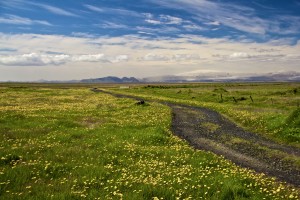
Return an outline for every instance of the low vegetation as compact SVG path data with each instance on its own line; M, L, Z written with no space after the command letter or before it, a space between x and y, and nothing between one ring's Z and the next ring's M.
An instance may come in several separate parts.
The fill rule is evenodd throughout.
M135 101L130 99L119 99L107 94L90 92L90 86L67 86L23 85L16 87L8 84L0 86L0 199L133 199L287 199L299 199L299 190L284 183L278 182L274 179L237 166L224 158L207 152L193 149L170 132L171 114L170 107L157 103L149 102L145 104L137 105ZM193 88L179 88L183 92L178 94L178 88L138 88L121 91L125 93L137 94L145 97L163 99L212 107L229 115L229 109L235 106L234 114L230 116L242 124L250 128L255 126L250 125L253 121L260 126L255 130L278 130L283 127L281 123L286 122L288 137L282 136L283 130L271 134L286 141L293 140L298 142L299 118L299 112L295 107L296 100L285 95L294 95L298 98L298 94L289 93L282 96L272 93L272 97L254 96L254 105L245 101L235 103L230 100L230 94L245 96L245 91L234 91L226 87L228 91L228 97L224 95L224 102L220 104L217 95L212 88L206 87L204 93L201 87ZM255 115L251 108L264 110ZM197 98L191 101L185 99L193 95ZM274 101L275 106L268 105L271 97ZM208 124L213 129L219 128L212 124ZM291 105L284 111L286 103ZM210 97L205 97L209 89ZM273 114L278 112L278 116Z
M138 86L123 90L113 88L113 92L130 94L147 99L161 100L184 104L207 107L216 110L234 121L245 128L249 130L273 139L277 141L300 147L300 127L299 123L300 91L300 83L256 83L250 84L226 83L203 83L201 84L171 84L162 86L158 85Z

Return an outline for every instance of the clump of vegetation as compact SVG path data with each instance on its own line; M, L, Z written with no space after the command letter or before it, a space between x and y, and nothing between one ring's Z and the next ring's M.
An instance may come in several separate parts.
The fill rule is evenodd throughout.
M236 100L240 101L244 101L248 99L245 97L241 97Z
M12 165L12 166L19 162L21 159L21 157L17 155L13 154L9 154L5 156L3 156L1 157L0 162L0 166L3 165Z
M291 93L295 95L299 94L300 88L300 87L295 87L297 88L293 88L287 91L289 93Z
M294 88L293 91L294 94L298 93L298 88Z

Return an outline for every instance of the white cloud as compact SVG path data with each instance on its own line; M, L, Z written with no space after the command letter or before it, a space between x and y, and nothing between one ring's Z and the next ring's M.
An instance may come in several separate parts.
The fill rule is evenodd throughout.
M230 55L229 54L229 58L234 58L232 59L239 58L250 58L251 56L244 52L236 52L234 53Z
M117 63L121 62L128 61L128 55L123 55L111 56L107 56L103 54L95 54L93 55L75 55L71 56L71 61L80 62L95 62L112 63Z
M200 58L200 56L196 54L177 54L172 56L172 60L177 61L192 61L199 60Z
M243 16L239 15L233 16L236 14L229 15L229 13L228 12L228 17L224 17L222 20L222 24L223 24L230 27L244 32L260 34L265 34L267 31L269 27L268 22L262 19L255 17L249 18L249 16Z
M72 32L71 35L77 37L90 38L92 38L97 37L95 35L87 33L81 32Z
M102 28L111 29L124 29L128 28L128 26L123 24L119 24L111 22L106 22L102 24L96 24L95 26Z
M79 17L79 15L77 15L71 12L58 7L53 6L46 4L40 3L36 3L28 1L29 2L25 2L29 4L29 5L33 5L44 9L52 13L57 15L68 16L75 17Z
M163 23L168 24L174 24L178 25L182 23L184 21L180 18L168 15L160 15L160 19Z
M299 16L285 15L279 15L281 16L276 16L276 20L272 21L272 22L269 28L271 32L277 33L281 35L290 34L298 34L300 31L300 18Z
M263 35L267 33L275 33L283 35L286 34L292 34L299 33L300 29L300 23L299 17L293 16L274 16L274 18L268 19L265 18L263 19L259 17L254 9L249 7L239 5L232 3L228 3L218 1L198 0L179 0L175 1L161 0L149 0L158 5L174 9L184 10L192 15L194 19L200 22L210 26L212 25L217 26L223 25L241 31L249 33L253 33Z
M44 25L51 26L51 24L49 22L41 20L34 20L27 18L22 17L14 15L3 15L6 17L0 17L0 23L8 24L25 25L33 25L37 24L40 25Z
M138 31L139 34L144 35L156 35L153 33L151 33L143 31Z
M47 54L29 53L31 54L15 55L0 55L0 64L10 66L35 66L56 65L62 65L68 62L90 62L111 63L116 63L126 61L128 60L128 56L126 55L108 56L103 55L105 54L99 54L75 55L71 55L61 54L55 55Z
M146 16L145 22L156 25L160 24L171 25L178 25L182 24L184 20L180 18L168 15L158 15L160 16L156 18L155 19L153 15L148 13L144 13L145 18Z
M183 25L183 29L184 28L188 31L193 31L197 30L200 31L207 30L207 29L202 27L198 25L193 24L189 24L187 25Z
M142 58L139 60L148 61L167 61L171 59L168 57L168 56L151 53L149 53L147 54Z
M110 59L111 64L112 63L116 63L126 61L128 61L129 57L128 59L128 55L118 55L118 56L111 58Z
M144 20L148 23L157 25L163 23L161 21L150 19L146 19Z
M10 1L3 2L3 5L8 8L14 9L33 10L33 11L36 10L31 7L35 6L41 8L50 12L54 14L59 15L75 17L80 17L80 16L64 9L46 4L44 3L38 3L28 0L8 0Z
M239 72L243 72L247 73L252 72L259 73L283 70L295 71L299 71L300 47L300 41L294 45L289 45L289 41L281 41L280 43L272 41L264 43L249 42L245 43L225 38L207 38L203 36L195 35L178 35L178 38L161 37L153 39L136 35L128 35L117 37L102 36L86 37L82 34L78 34L81 37L56 35L24 34L6 34L0 33L0 42L2 50L12 48L17 51L0 51L0 80L36 80L41 78L50 80L69 79L75 79L104 76L109 75L142 77L149 76L178 74L198 70L208 70L222 71L230 73Z
M41 5L41 7L42 7L49 11L50 12L58 15L69 16L75 17L79 17L79 16L75 14L60 8L48 5Z
M99 7L98 7L91 5L85 4L84 6L90 10L93 11L100 12L104 12L105 10Z
M213 22L208 22L204 23L204 24L216 26L220 26L222 24L218 21L211 21Z
M7 1L1 1L1 2L0 6L7 9L16 9L29 10L33 10L30 8L31 7L27 5L26 2L25 2L22 0L11 0Z
M167 54L169 55L154 53L149 53L147 54L141 58L137 59L143 61L160 61L177 62L185 62L194 61L198 61L200 60L200 56L196 54Z
M259 3L255 1L252 1L253 5L254 3L255 5L260 7L264 9L272 10L276 10L276 8L269 6L264 5Z
M73 61L78 62L105 62L109 61L105 58L104 54L97 54L93 55L80 55L74 56L70 59Z
M144 16L149 19L153 18L153 14L149 13L143 13Z
M173 33L180 32L180 29L175 27L169 27L169 26L162 28L158 27L152 28L142 26L138 26L134 28L138 31L141 31L149 33L156 35L159 33L165 33L163 34L169 33Z
M295 38L287 37L282 37L284 38L276 39L272 40L267 43L274 46L284 46L288 45L289 46L294 44L295 40ZM298 43L300 41L299 39Z
M214 57L218 58L222 61L243 61L262 62L271 61L273 62L278 61L276 62L289 61L293 61L298 59L300 57L298 56L286 54L270 53L266 54L259 52L261 53L256 53L259 51L256 51L251 54L244 52L235 52L229 55L214 55Z
M194 76L206 74L218 74L223 72L221 72L216 70L204 69L198 69L196 70L190 71L182 73L177 74L175 75L182 76Z
M105 7L101 8L96 6L85 4L84 6L90 10L93 11L103 13L107 13L117 15L122 15L129 16L140 17L143 15L139 13L131 10L115 8L111 8Z
M34 66L47 65L51 64L56 65L62 64L66 62L66 60L70 59L71 58L67 55L41 55L34 53L29 53L31 54L16 55L4 56L0 56L0 64L6 65L21 66Z

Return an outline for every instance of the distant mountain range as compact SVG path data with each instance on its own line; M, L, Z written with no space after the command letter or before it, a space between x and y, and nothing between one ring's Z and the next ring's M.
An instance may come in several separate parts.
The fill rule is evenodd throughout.
M139 80L133 77L128 77L130 78L126 77L120 78L112 76L108 76L108 77L99 78L91 79L84 79L78 82L85 83L136 83L140 82Z
M208 73L204 73L192 75L184 76L161 76L151 77L145 78L140 81L145 82L173 82L175 83L180 82L300 82L300 73L298 72L281 72L275 73L255 74L233 73L217 72L219 73L210 72Z
M282 72L259 74L234 73L218 72L208 72L204 73L204 72L196 74L181 75L159 76L149 77L138 79L134 77L125 77L121 78L113 76L109 76L100 78L95 78L78 80L60 81L54 81L40 80L34 82L43 83L121 83L119 84L126 83L157 83L161 82L162 83L166 82L167 83L178 83L201 82L300 82L300 72L289 71L291 72Z
M105 77L101 78L89 79L84 79L78 82L85 83L132 83L167 82L172 83L189 82L300 82L300 72L279 72L275 73L255 74L236 73L214 72L210 72L206 73L203 73L185 76L160 76L150 77L139 79L132 77L128 78L126 77L120 78L112 76Z

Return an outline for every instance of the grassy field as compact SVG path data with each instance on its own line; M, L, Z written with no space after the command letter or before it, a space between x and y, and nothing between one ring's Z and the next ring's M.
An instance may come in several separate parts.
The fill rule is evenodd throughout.
M178 103L207 107L215 110L230 118L237 123L249 130L273 139L280 142L300 147L300 83L255 83L251 84L245 83L241 84L235 83L203 83L201 84L180 84L158 85L154 85L134 86L129 89L124 89L114 88L114 92L136 95L146 99L158 99Z
M118 99L110 95L90 92L90 87L102 87L98 85L24 85L2 84L0 90L0 199L141 199L300 199L298 189L247 169L241 168L219 156L204 151L194 150L170 132L171 114L170 108L158 103L148 103L144 105L136 105L134 100L126 99ZM225 114L249 129L253 128L278 140L298 145L299 139L299 110L297 106L299 98L299 84L257 85L203 85L174 86L139 86L123 90L114 87L113 91L138 95L146 98L161 99L195 105L202 105L213 108ZM252 104L249 94L254 99ZM232 95L238 102L233 102ZM243 96L247 100L240 100Z

